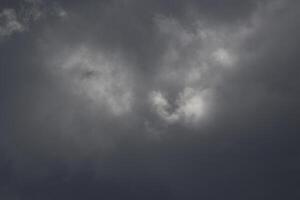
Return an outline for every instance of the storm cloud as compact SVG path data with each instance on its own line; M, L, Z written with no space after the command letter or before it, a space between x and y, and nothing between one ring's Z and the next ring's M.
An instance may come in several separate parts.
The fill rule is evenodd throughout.
M59 0L55 1L37 0L6 0L0 2L0 60L1 90L0 147L0 199L39 199L220 199L299 199L300 169L299 129L300 109L300 60L298 55L300 50L300 3L295 0L222 0L188 0L184 1L176 0L88 0L84 1Z

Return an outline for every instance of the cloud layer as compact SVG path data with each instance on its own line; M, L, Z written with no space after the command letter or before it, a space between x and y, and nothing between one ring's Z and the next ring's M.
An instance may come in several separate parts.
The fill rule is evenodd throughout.
M199 0L167 0L77 1L64 0L52 2L40 0L20 0L0 2L0 56L1 76L0 161L0 198L7 199L214 199L298 199L299 149L299 74L299 18L299 2L291 0L249 0L244 1L232 0L217 1Z

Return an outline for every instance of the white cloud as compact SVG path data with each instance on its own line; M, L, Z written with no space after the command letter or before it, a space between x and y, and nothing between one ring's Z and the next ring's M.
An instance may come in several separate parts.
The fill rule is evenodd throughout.
M164 120L170 123L174 123L174 122L178 121L179 117L176 111L171 112L171 106L169 102L166 98L162 93L158 91L155 91L150 94L150 100L155 110L160 117Z
M191 122L193 123L199 121L201 117L205 114L205 107L206 105L204 101L203 94L200 92L198 92L191 88L185 88L183 92L180 94L177 104L178 102L178 108L177 113L183 117L186 123L187 122Z
M153 91L150 95L150 100L155 111L161 118L168 123L175 123L180 122L178 123L192 124L196 123L200 121L202 117L204 117L207 111L208 104L206 102L208 94L207 91L198 91L192 88L186 88L181 92L180 92L178 96L174 101L174 108L172 108L171 103L167 99L161 92L157 91Z

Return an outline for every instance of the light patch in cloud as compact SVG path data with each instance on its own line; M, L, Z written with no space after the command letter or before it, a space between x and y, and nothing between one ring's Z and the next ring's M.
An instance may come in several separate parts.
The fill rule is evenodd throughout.
M220 48L218 49L214 52L213 53L213 59L217 62L223 66L232 66L234 63L234 59L232 55L225 49L224 48Z
M17 32L21 32L25 30L24 26L23 25L18 19L16 13L17 12L13 9L5 9L0 12L0 37L6 36L10 36L12 34Z
M249 33L248 28L241 26L235 26L229 29L222 27L209 26L209 24L205 24L198 20L193 27L185 27L174 19L160 16L155 18L155 22L159 33L167 42L167 46L159 63L160 67L158 72L157 81L164 85L171 85L178 88L191 87L199 89L202 89L214 87L217 83L225 70L235 66L240 56L240 46Z
M203 94L200 93L202 92L198 92L191 88L185 88L183 92L181 93L180 94L177 104L178 104L178 108L177 113L182 116L183 119L184 117L185 122L190 123L190 122L194 123L200 120L200 119L205 113L205 106L206 106L204 101Z
M192 83L194 83L198 81L202 78L202 71L200 67L195 67L188 71L186 78L186 80L187 84Z
M190 124L194 124L200 121L204 117L208 110L208 105L206 102L208 95L208 91L198 91L192 88L186 88L181 92L180 92L174 102L174 106L172 106L170 102L162 92L158 91L153 91L150 95L150 100L155 111L164 121L171 124L179 122L180 123Z
M91 100L92 104L101 109L107 109L114 115L119 116L130 111L132 106L133 98L132 84L129 71L127 71L127 64L120 59L119 55L107 55L101 52L96 52L84 47L71 51L72 52L65 57L59 58L61 60L55 65L58 65L58 75L65 80L74 93L88 100Z
M52 3L50 7L48 9L47 8L45 12L49 15L57 17L63 19L67 18L69 14L68 13L66 9L65 9L59 4L55 2L53 3Z
M158 29L159 33L163 34L161 35L169 36L168 39L175 44L182 47L185 46L189 45L190 43L194 41L197 36L196 34L191 31L186 30L177 20L163 16L159 15L161 16L156 16L154 19L154 21Z
M54 8L54 14L61 18L64 18L68 16L68 15L67 11L62 8L63 7L57 6L55 7Z
M150 100L155 110L160 117L164 120L169 123L173 123L179 120L179 116L176 112L176 111L171 112L171 106L169 102L163 94L159 91L153 91L150 95Z

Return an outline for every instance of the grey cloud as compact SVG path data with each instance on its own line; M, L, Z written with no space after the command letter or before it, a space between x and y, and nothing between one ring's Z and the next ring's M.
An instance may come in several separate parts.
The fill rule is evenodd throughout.
M24 27L20 21L18 19L16 13L14 9L5 9L1 11L0 16L0 22L1 20L0 29L0 35L1 37L8 36L16 32L20 32L24 31Z
M247 1L242 3L237 1L225 1L224 3L207 1L150 1L108 1L88 1L83 5L78 2L70 2L66 1L65 5L70 5L70 12L74 12L74 20L66 36L66 41L71 40L73 37L76 40L84 38L94 44L96 40L98 44L109 46L106 48L120 48L140 65L143 65L140 70L147 70L151 73L152 69L157 65L156 60L161 54L165 40L157 36L157 30L153 20L157 15L160 15L172 18L181 22L189 29L195 29L194 22L201 18L205 22L210 18L213 24L226 21L228 23L236 23L235 20L242 21L246 20L247 18L257 6L257 1ZM196 15L189 11L189 8L196 10ZM230 17L230 15L235 15L239 17Z
M1 86L1 124L0 161L0 197L31 199L81 199L85 198L130 199L298 199L299 144L299 55L299 3L295 1L236 1L232 0L218 1L92 1L57 1L53 12L61 16L64 9L68 12L65 20L55 17L37 18L29 17L32 24L32 30L25 34L18 35L0 44ZM40 10L47 9L47 3L40 5L40 1L26 1ZM4 5L15 9L18 16L18 8Z
M47 4L43 1L35 0L26 0L24 1L20 1L17 6L13 7L7 7L1 10L0 11L0 36L5 37L9 36L17 32L22 32L29 29L32 24L37 21L48 16L56 16L61 18L65 18L67 16L67 12L57 3Z

